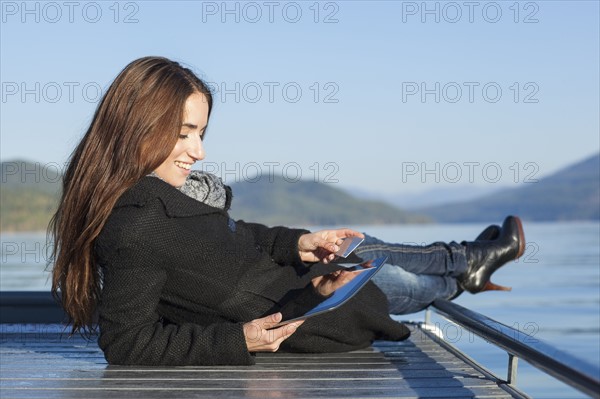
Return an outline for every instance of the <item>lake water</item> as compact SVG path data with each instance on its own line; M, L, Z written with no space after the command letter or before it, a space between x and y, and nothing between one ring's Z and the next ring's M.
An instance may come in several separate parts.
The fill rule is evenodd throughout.
M462 294L455 302L544 341L589 363L600 366L600 222L579 222L575 223L524 223L528 246L525 254L519 261L509 263L493 275L496 283L513 287L513 292L487 292L476 295ZM48 254L44 233L30 233L8 234L1 235L0 290L50 290L49 273L45 271ZM441 224L433 225L371 226L349 226L388 241L423 244L435 241L459 241L476 237L484 226L480 224ZM501 378L506 376L507 354L438 317L431 319L445 333L447 339ZM557 381L520 360L517 387L535 398L582 398L586 396ZM417 314L402 316L402 320L423 321L423 312Z

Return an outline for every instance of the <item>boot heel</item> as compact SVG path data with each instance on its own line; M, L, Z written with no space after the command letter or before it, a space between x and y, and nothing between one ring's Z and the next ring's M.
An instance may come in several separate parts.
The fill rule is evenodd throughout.
M481 291L511 291L512 287L503 286L495 284L488 280Z

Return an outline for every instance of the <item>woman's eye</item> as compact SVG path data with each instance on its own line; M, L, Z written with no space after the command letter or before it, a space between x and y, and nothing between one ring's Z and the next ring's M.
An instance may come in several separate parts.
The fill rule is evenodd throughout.
M188 135L186 134L180 134L179 137L180 139L184 139L188 138Z

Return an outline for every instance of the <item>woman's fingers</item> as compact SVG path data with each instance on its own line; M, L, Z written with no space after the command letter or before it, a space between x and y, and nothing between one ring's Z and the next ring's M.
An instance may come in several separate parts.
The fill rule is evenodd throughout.
M316 247L318 248L322 248L330 252L336 252L339 248L336 244L326 240L327 239L318 239L315 243Z
M337 236L338 240L337 240L336 244L340 245L344 238L353 237L357 237L364 238L364 234L361 233L355 230L350 229L346 228L342 228L342 229L333 230Z
M280 322L282 318L282 315L279 311L278 313L272 314L256 320L258 323L262 323L260 326L266 330L270 329L275 325Z
M271 315L245 323L243 327L246 342L249 352L274 352L278 350L281 343L286 339L290 337L303 322L301 321L287 324L277 328L272 327L280 322L282 317L281 313L276 313Z
M321 230L314 233L308 233L303 235L299 238L298 245L299 254L301 259L306 262L313 262L320 261L326 264L335 259L335 252L337 252L344 239L350 237L359 237L364 238L363 234L357 231L350 229L344 228L333 230Z

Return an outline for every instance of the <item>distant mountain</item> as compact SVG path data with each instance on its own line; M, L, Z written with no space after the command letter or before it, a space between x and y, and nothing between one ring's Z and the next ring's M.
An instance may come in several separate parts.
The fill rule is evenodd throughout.
M231 213L233 217L273 225L321 225L407 223L415 223L429 221L426 217L409 214L383 202L356 199L340 189L328 184L303 181L291 183L280 178L271 182L265 178L255 183L244 182L233 185L234 201ZM22 231L45 230L56 207L60 191L60 174L57 166L17 160L1 163L1 186L0 227L1 231Z
M15 189L34 188L40 191L55 195L60 189L62 174L62 165L55 163L42 164L42 163L23 160L8 161L1 162L0 167L1 185L2 189Z
M367 191L360 188L353 188L349 190L356 197L362 199L376 199L383 201L406 211L450 203L457 202L463 202L473 200L501 190L506 189L506 187L499 187L494 185L493 187L483 186L478 186L465 184L463 185L454 185L437 187L423 191L417 192L379 193Z
M501 190L474 200L425 207L407 212L380 200L356 198L334 185L307 181L288 182L280 178L273 181L263 178L256 182L242 182L233 185L234 199L231 213L234 218L274 225L304 226L311 225L341 225L409 223L427 222L432 220L440 222L500 222L507 214L516 214L527 220L549 221L560 220L600 220L600 153L534 183L526 184L518 188ZM58 165L46 165L20 160L0 163L1 175L0 204L0 231L22 231L45 230L50 219L57 206L60 190L61 171Z
M61 172L57 164L48 165L20 160L0 163L0 231L34 231L45 230L56 207L60 192Z
M493 194L474 200L437 206L420 208L416 211L432 217L437 222L482 222L499 221L507 214L516 214L527 220L545 221L568 220L600 220L600 154L596 154L578 163L563 169L548 177L541 179L536 183L525 184L518 188L502 190Z
M281 178L275 179L271 182L265 177L256 182L243 182L232 185L234 199L231 213L233 217L250 221L256 221L270 225L291 225L295 226L318 225L381 224L404 223L420 223L429 221L426 217L405 212L380 201L358 199L333 185L308 181L288 182Z

